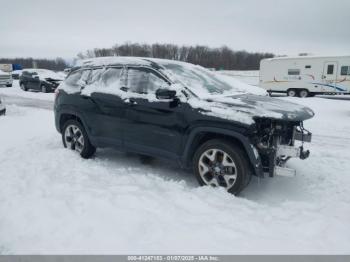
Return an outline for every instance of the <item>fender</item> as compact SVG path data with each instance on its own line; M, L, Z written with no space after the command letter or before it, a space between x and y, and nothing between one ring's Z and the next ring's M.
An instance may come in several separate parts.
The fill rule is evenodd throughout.
M187 168L190 164L191 152L191 147L196 136L200 133L213 133L219 135L223 135L232 137L239 141L243 146L246 152L250 162L254 170L253 170L256 176L263 177L263 172L261 160L259 155L257 151L253 145L252 145L247 137L235 131L221 128L209 127L195 127L191 132L188 137L185 145L184 152L182 158L182 162Z
M60 130L60 123L62 115L67 114L72 115L80 119L83 124L84 128L85 126L85 130L88 134L90 138L91 136L91 134L90 129L83 115L80 111L75 108L73 109L67 108L63 108L59 107L61 108L56 108L54 111L56 116L55 117L55 122L56 128L59 133L61 133L62 130Z

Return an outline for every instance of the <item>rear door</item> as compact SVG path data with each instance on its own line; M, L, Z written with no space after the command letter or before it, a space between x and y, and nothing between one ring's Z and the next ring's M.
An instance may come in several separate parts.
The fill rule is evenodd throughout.
M41 83L39 77L39 75L35 72L30 73L31 76L28 79L28 84L29 88L36 90L40 90L40 87Z
M338 62L334 61L329 61L324 63L323 73L322 80L323 78L323 82L327 91L332 92L336 92L340 91L336 86L337 78Z
M122 79L123 67L111 67L104 69L94 69L91 73L90 79L82 92L82 96L86 99L91 100L96 106L96 111L90 118L93 134L97 138L101 144L108 146L112 145L120 148L123 145L122 140L122 132L125 116L125 104L121 96L125 92L120 89L122 85Z

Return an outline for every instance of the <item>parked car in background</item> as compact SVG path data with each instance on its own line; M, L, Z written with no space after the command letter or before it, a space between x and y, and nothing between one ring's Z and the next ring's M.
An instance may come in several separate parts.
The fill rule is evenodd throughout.
M44 92L44 93L49 92L53 92L64 79L64 77L60 74L58 74L53 71L45 69L23 69L21 74L19 78L19 84L22 90L26 91L30 89L33 90Z
M249 92L255 88L236 81L232 84L226 81L220 76L201 67L187 63L169 60L144 58L113 57L87 60L81 66L74 68L57 90L54 107L56 128L61 134L64 147L77 152L84 158L89 158L94 154L97 147L113 147L129 152L133 152L148 156L164 158L175 161L184 167L192 169L200 185L207 185L215 187L223 187L230 193L237 194L247 186L252 175L263 177L266 172L269 176L280 175L295 175L295 170L286 167L285 163L292 157L306 159L309 155L309 151L304 149L302 142L311 142L311 133L303 128L303 121L313 117L313 111L307 107L263 95L257 95ZM300 145L294 144L296 140L302 141Z
M4 115L6 112L6 108L4 102L1 97L0 95L0 115Z
M22 70L15 70L11 72L12 78L15 80L19 80L21 73L22 75Z
M12 87L13 81L11 74L7 72L5 72L1 70L0 71L0 86Z

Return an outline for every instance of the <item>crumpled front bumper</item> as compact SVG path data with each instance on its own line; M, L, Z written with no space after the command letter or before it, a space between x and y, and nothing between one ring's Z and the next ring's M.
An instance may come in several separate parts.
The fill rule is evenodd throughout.
M288 177L296 175L296 170L291 168L287 168L285 165L287 161L291 158L299 158L303 160L308 158L310 154L310 150L304 150L303 143L306 142L311 142L312 137L311 133L305 130L301 130L294 129L292 146L286 145L277 144L277 145L273 159L269 159L275 163L273 169L274 170L270 170L270 176L288 176ZM294 141L301 141L302 145L298 147L294 146Z

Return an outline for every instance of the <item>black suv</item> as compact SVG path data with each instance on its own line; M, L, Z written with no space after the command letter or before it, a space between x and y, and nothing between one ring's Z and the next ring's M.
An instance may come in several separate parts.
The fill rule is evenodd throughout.
M54 92L55 90L58 86L63 80L61 76L50 70L42 69L24 69L21 74L19 78L19 84L22 90L27 91L30 89L33 90L40 91L45 93L50 92Z
M56 91L54 111L56 128L62 134L63 146L76 151L84 158L89 158L94 154L97 147L113 147L129 152L135 152L141 155L170 159L178 162L182 167L191 168L201 185L221 186L231 193L237 194L248 184L252 175L263 177L265 173L270 176L279 175L295 175L295 170L285 167L286 161L291 157L307 158L310 152L303 149L303 142L311 142L311 133L304 129L302 121L312 117L314 113L308 108L281 100L259 95L248 94L239 82L233 86L222 80L220 76L201 67L186 63L168 60L143 58L112 57L87 60L72 70L66 79ZM295 140L301 140L299 147L295 146Z

